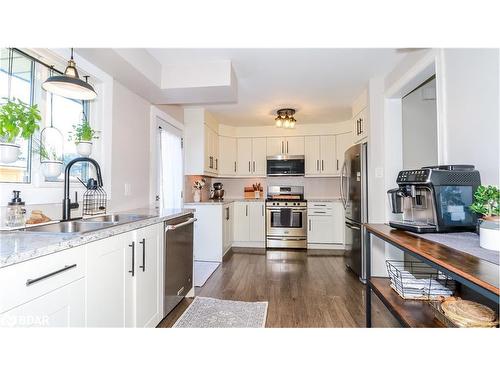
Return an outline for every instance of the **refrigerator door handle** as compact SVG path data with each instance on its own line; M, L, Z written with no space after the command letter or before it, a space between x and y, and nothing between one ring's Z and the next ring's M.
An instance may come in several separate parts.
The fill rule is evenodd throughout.
M347 200L344 195L344 191L343 187L344 183L344 172L346 164L345 160L344 163L343 163L340 175L340 189L341 201L344 207L345 210L346 208Z

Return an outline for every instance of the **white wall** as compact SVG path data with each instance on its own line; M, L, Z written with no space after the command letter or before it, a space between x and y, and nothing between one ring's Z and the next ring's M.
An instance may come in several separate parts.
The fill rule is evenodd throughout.
M110 209L114 211L143 207L149 204L149 173L150 121L150 103L115 81L113 89L113 128L112 151L112 199ZM126 186L129 191L125 192Z
M445 49L443 59L446 120L446 134L447 140L446 155L448 163L457 164L474 164L481 174L482 183L499 185L499 49Z

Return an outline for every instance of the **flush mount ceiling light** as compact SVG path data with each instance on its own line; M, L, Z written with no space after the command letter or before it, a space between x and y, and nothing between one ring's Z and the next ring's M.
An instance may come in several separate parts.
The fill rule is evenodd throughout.
M296 111L294 109L286 108L284 109L279 109L277 112L277 117L275 118L276 126L280 128L289 128L291 129L295 127L296 119L293 117Z
M85 100L92 100L96 98L97 94L92 86L87 82L79 78L78 72L76 68L76 64L73 58L73 47L71 50L71 56L67 66L63 75L54 75L50 77L42 84L42 88L51 93L72 99Z

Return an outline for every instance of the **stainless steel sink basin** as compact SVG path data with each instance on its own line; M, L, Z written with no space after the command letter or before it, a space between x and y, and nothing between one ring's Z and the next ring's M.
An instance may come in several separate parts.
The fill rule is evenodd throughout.
M111 214L107 215L84 219L83 222L96 223L96 222L109 223L113 223L118 224L116 223L132 222L147 219L153 216L148 215L132 214Z
M68 222L63 222L45 225L27 228L24 230L30 232L36 232L59 233L86 233L109 227L109 223L97 223L93 222L73 221L66 221Z

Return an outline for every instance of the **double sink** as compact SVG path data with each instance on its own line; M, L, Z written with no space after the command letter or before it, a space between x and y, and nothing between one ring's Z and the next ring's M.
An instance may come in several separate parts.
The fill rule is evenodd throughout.
M60 233L78 233L83 234L103 229L117 225L124 224L147 219L154 217L150 215L128 214L111 214L107 215L56 223L38 226L25 228L24 231L31 232Z

